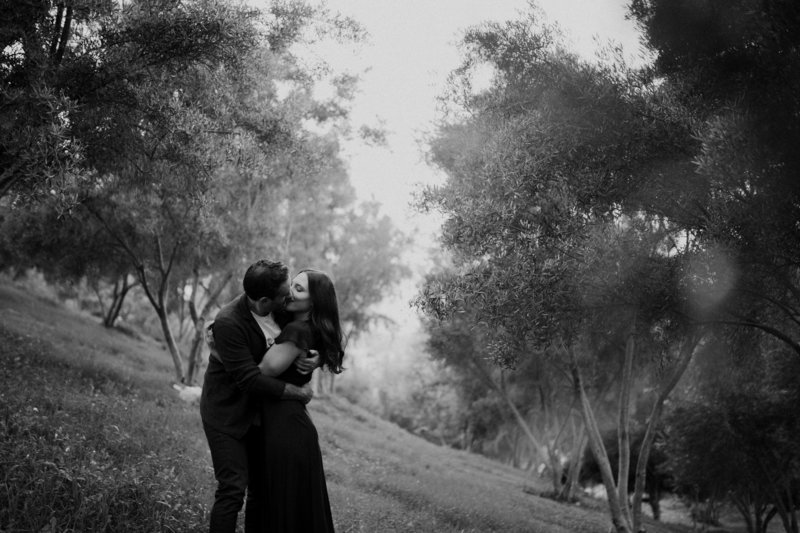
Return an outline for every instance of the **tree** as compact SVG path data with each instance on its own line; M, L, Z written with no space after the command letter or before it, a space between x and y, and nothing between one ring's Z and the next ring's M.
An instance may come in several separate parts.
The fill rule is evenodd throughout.
M664 169L680 166L693 144L684 115L671 103L670 93L618 60L603 64L584 63L563 50L554 31L536 24L534 17L504 25L490 24L466 33L467 59L457 76L468 75L474 63L487 62L496 70L494 84L484 93L473 94L457 85L452 93L465 112L452 123L444 124L432 142L431 157L449 176L445 186L428 189L421 205L447 214L442 242L455 253L457 268L450 275L428 280L418 304L431 315L447 318L465 307L478 313L491 327L493 355L498 364L512 365L533 346L545 349L567 369L607 491L612 521L618 531L639 530L647 453L664 403L684 372L702 335L687 312L685 266L694 242L684 239L681 228L658 211L644 209L658 201ZM647 435L640 450L633 509L627 504L632 386L658 367L649 384L655 396ZM617 426L620 453L615 481L590 396L609 382L618 389Z
M331 268L337 284L337 295L339 299L341 319L347 326L348 338L354 338L366 332L379 320L388 321L387 317L381 316L371 308L381 301L390 290L410 275L410 269L402 261L402 255L409 245L409 238L395 227L389 217L380 213L379 205L374 203L363 203L348 210L341 221L338 234L332 239L330 248Z
M74 51L78 56L58 72L61 91L81 104L79 112L65 118L75 142L83 147L82 167L92 170L81 180L59 190L67 198L74 217L97 221L91 226L104 228L108 238L96 243L99 248L112 242L111 252L126 258L158 316L179 378L183 378L181 357L167 320L176 288L175 279L210 256L199 257L196 251L201 247L216 250L211 243L222 243L209 206L209 189L224 184L222 170L229 164L237 142L234 136L222 134L229 124L219 91L228 85L256 43L255 11L210 2L164 5L154 2L137 2L115 11L87 26L83 32L95 45L88 54L76 43Z
M61 199L51 198L30 206L26 209L6 210L0 224L0 246L4 267L14 269L36 268L50 281L66 281L71 284L77 284L86 278L97 297L105 327L112 327L119 316L126 296L135 285L129 263L121 256L110 252L116 246L107 231L94 220L78 220L61 211Z
M491 360L491 330L466 309L460 309L446 321L430 319L425 322L428 335L427 347L433 359L443 363L453 375L461 377L455 383L459 391L471 405L480 405L490 401L504 408L505 416L495 419L490 431L482 431L484 440L497 431L504 431L504 424L518 429L527 445L529 464L546 466L552 483L554 496L570 499L570 490L562 480L564 454L573 455L574 447L581 447L582 436L580 430L572 424L574 412L570 388L557 378L557 372L548 364L546 354L526 354L511 372L494 366ZM466 411L464 423L469 426L471 415ZM482 438L474 434L471 439Z
M76 111L76 102L65 85L69 79L87 73L93 60L93 34L86 31L93 23L109 19L114 11L113 2L64 2L4 1L0 7L7 15L0 24L0 139L0 199L14 192L15 197L29 199L56 194L79 179L86 170L81 163L82 147L70 134L70 119Z
M657 55L652 75L670 88L676 102L692 120L694 137L699 141L687 154L692 172L675 174L674 187L687 195L674 194L674 202L661 204L670 217L683 226L696 242L708 287L717 287L712 291L699 291L698 296L711 296L719 302L716 313L708 313L696 304L693 314L715 328L714 344L735 352L735 345L725 340L730 337L760 339L763 332L799 354L797 262L789 258L797 256L798 156L797 88L800 81L797 68L800 33L800 9L795 2L646 1L632 2L631 14L643 30L644 40ZM771 402L758 396L736 403L718 390L723 407L709 406L703 400L682 409L688 427L709 407L717 416L736 411L737 418L755 416L763 408L765 421L770 418ZM765 495L773 492L754 478L721 476L719 486L760 487ZM748 521L754 531L763 526L768 497L761 496ZM767 464L777 459L761 447L747 446L745 463L754 461ZM750 348L755 354L781 352L763 339ZM698 438L713 439L713 435L702 435L696 426L683 428ZM785 507L781 517L788 532L794 526ZM773 383L763 383L765 397L776 393ZM731 438L741 429L722 428L721 433ZM699 467L698 462L681 455L681 461ZM707 440L698 455L715 446ZM765 435L772 434L768 424L758 430ZM770 358L752 358L768 367ZM720 463L737 459L723 453ZM757 376L761 370L758 363L749 369ZM789 460L793 453L783 448L784 460ZM729 325L721 334L718 324ZM734 388L740 385L728 382L727 386Z
M765 2L746 0L723 2L714 0L667 2L656 0L637 0L631 4L631 15L640 24L646 44L657 54L652 76L673 88L674 101L691 117L692 133L698 141L686 155L687 171L675 175L673 202L661 204L666 213L717 255L716 264L731 277L723 321L768 332L800 354L800 331L797 326L798 295L796 263L786 259L797 254L798 187L796 178L800 165L796 147L799 140L797 91L800 86L797 44L800 40L800 7L792 1Z
M796 381L798 362L792 352L767 334L753 335L743 329L720 327L715 332L716 342L700 352L693 386L667 417L666 448L670 469L676 480L677 490L691 499L732 503L744 519L749 533L764 533L773 519L778 516L786 533L797 533L797 510L800 506L798 459L800 428L794 415L794 406L798 396Z
M397 262L405 238L372 206L353 206L354 196L339 154L338 137L349 133L347 102L358 79L346 74L332 77L337 95L323 103L312 98L312 88L329 69L305 67L291 48L311 36L330 35L338 39L359 39L363 35L356 22L299 2L271 2L266 18L248 7L204 0L176 4L145 0L119 6L102 4L95 8L26 6L38 17L36 25L15 19L8 24L9 46L4 52L8 87L24 95L33 89L28 78L41 75L47 89L76 107L54 111L60 125L53 144L76 149L63 159L78 169L60 182L28 183L20 175L22 152L3 152L14 165L7 221L20 222L34 212L47 213L47 223L72 228L61 232L60 244L93 247L78 275L97 276L100 267L110 262L133 274L156 313L179 380L192 382L201 353L205 323L234 276L256 256L294 258L335 271L339 263L348 319L354 334L364 330L373 318L368 309L406 270ZM65 31L58 61L34 62L46 49L42 43L54 26ZM186 314L194 327L187 368L173 329L177 316L181 333ZM360 269L349 257L360 246L370 246L377 256ZM18 114L7 132L10 139L29 128L36 117ZM60 265L68 260L52 248L32 255ZM31 159L32 174L42 174L44 162ZM124 282L115 294L123 295L128 287ZM70 41L68 26L78 37Z

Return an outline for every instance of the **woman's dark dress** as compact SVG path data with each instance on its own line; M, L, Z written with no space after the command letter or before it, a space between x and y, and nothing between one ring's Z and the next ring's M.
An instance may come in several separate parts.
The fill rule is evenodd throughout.
M272 401L263 403L261 422L264 430L266 483L265 533L332 533L334 530L317 431L303 403L298 401ZM303 350L312 349L319 345L313 328L308 322L294 321L285 326L275 343L292 342ZM292 365L277 378L300 387L311 380L311 374L303 375Z

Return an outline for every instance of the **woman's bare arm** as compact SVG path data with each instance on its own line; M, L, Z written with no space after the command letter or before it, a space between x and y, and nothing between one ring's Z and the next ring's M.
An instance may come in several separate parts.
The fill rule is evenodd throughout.
M303 350L299 348L292 342L287 341L280 344L275 344L271 346L258 366L262 374L269 376L277 376L284 372L297 358L303 354Z

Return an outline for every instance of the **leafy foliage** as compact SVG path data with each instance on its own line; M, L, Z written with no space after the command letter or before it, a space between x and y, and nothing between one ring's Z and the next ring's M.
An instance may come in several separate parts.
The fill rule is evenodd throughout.
M747 352L753 343L745 343L746 348L729 346L727 351L718 348L705 354L700 362L707 368L699 380L703 386L677 404L667 419L668 438L666 442L670 468L674 475L681 493L698 500L731 501L749 525L748 530L754 533L765 531L771 519L779 515L786 526L791 522L790 513L798 504L799 449L797 444L800 431L792 407L798 396L797 388L789 376L797 374L797 359L787 350L775 350L767 356ZM725 371L718 370L722 364L727 367Z
M709 280L702 275L690 276L692 260L704 250L673 215L676 198L668 191L692 172L688 160L698 145L692 134L692 115L676 101L671 85L655 82L650 69L632 70L617 55L604 62L588 63L565 51L555 31L537 22L535 13L522 21L486 25L469 31L464 39L467 55L463 68L455 73L453 95L464 111L450 123L444 123L431 142L431 160L448 174L446 185L426 190L420 206L444 213L443 244L454 253L455 268L429 278L417 304L436 318L449 320L464 311L488 324L490 340L486 344L495 361L510 368L539 350L549 354L548 364L570 376L587 427L592 451L602 465L613 523L618 531L637 530L642 517L638 508L631 513L625 498L628 466L621 454L619 481L614 481L598 425L605 402L592 403L588 397L603 397L609 389L616 392L620 453L629 454L629 420L633 387L651 391L654 405L647 437L642 442L642 470L652 442L658 415L692 353L678 348L684 342L693 347L691 325L699 318L690 298ZM469 71L478 63L489 63L496 75L490 88L478 94L469 92ZM705 317L715 314L725 296L709 301ZM639 506L644 479L636 480Z
M25 150L60 151L55 164L11 146L3 153L10 163L3 178L5 232L15 231L37 215L45 217L26 229L22 244L9 239L4 254L15 268L45 264L49 275L115 283L133 273L155 312L175 366L177 380L191 379L201 345L195 341L190 353L190 371L186 374L171 315L182 315L187 300L195 330L200 328L232 277L258 257L275 257L298 264L331 267L361 245L374 245L375 258L361 268L345 267L342 282L352 303L347 313L355 333L364 330L373 318L368 308L406 271L397 263L403 239L385 218L380 220L374 207L358 207L339 153L338 137L349 134L348 102L359 79L346 73L334 76L324 67L307 66L293 54L292 45L329 34L341 39L360 39L363 33L356 22L302 2L273 2L263 13L243 5L207 0L175 2L145 0L123 4L27 6L39 25L12 18L5 26L9 45L3 54L5 89L55 116L40 119L51 136L32 144L22 133L36 135L40 112L17 113L21 100L6 108L14 120L6 123L9 142L22 139ZM313 98L312 86L327 75L337 89L335 97L320 103ZM54 55L46 48L54 31L56 45L64 50ZM35 77L45 89L36 101ZM52 244L36 248L36 240ZM59 247L73 252L59 255ZM48 175L51 163L59 167Z

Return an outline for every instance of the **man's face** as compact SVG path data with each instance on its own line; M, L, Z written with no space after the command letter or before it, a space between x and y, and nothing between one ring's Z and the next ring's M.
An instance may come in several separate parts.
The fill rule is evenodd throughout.
M255 301L254 308L254 313L260 316L265 316L276 310L283 309L290 298L290 292L289 283L287 279L278 289L274 298L269 298L265 297Z

